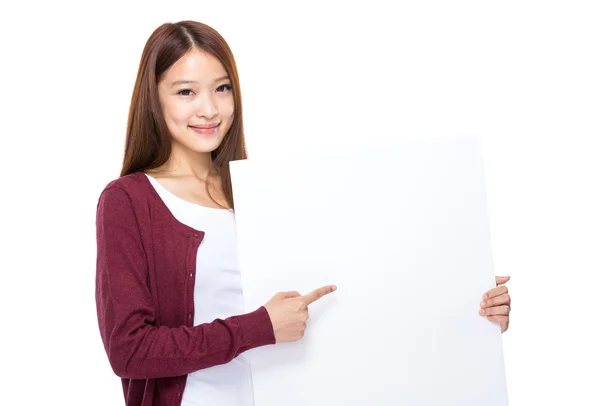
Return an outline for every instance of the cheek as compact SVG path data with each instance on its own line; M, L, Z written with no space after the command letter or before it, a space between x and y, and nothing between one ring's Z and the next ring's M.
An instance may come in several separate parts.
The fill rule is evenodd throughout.
M189 122L189 118L193 115L193 106L189 103L170 103L165 105L163 112L166 122L176 125L185 125Z
M225 119L231 121L233 120L234 110L234 104L233 99L229 100L224 100L219 108L220 115Z

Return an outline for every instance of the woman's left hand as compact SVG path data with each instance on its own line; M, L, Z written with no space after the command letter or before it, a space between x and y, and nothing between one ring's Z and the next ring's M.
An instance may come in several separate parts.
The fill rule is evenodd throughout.
M499 323L501 326L501 332L503 333L509 328L509 317L511 309L511 299L508 293L508 289L504 284L510 280L510 276L496 276L496 283L497 287L488 291L487 293L483 295L483 300L480 304L481 308L479 312L480 316L486 316L488 320Z

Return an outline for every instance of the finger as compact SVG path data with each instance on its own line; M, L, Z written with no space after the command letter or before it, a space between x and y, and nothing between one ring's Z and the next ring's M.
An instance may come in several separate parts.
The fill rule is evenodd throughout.
M315 290L303 296L303 300L305 305L308 305L318 300L324 296L335 291L338 288L334 285L329 285L322 287Z
M283 299L293 298L301 296L299 292L295 291L289 291L285 292L280 292L278 295Z
M510 276L496 276L496 285L498 286L503 284L509 281L510 280Z
M504 305L510 305L511 303L511 299L510 295L508 293L489 299L485 300L481 302L481 308L485 308Z
M508 316L510 312L510 306L506 305L501 305L503 306L498 306L482 309L480 309L479 313L481 316L500 315L504 316Z
M509 323L510 321L508 316L502 316L497 315L493 316L488 316L487 319L493 322L500 324L502 333L506 331L508 329Z
M483 300L485 301L492 298L508 293L508 289L506 286L502 285L502 286L497 287L490 290L485 294L483 296Z
M508 316L496 315L492 315L494 316L488 316L487 319L493 322L502 323L506 323L508 320Z

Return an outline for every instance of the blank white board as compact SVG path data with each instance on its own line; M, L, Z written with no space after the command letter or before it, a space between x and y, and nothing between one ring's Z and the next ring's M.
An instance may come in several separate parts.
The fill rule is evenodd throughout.
M357 405L466 406L508 406L500 327L477 314L482 295L495 285L481 150L477 136L416 140L384 147L369 146L295 156L231 162L231 169L237 225L239 257L246 305L249 312L266 303L276 292L296 290L303 294L323 285L336 284L339 290L310 306L310 316L305 337L299 342L258 348L248 352L252 364L255 406Z

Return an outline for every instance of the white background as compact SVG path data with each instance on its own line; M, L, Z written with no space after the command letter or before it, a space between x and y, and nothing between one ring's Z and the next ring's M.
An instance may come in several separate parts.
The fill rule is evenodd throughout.
M110 369L98 332L94 300L96 200L105 184L119 175L128 107L142 47L151 32L163 22L193 19L212 25L226 38L235 53L241 77L247 138L250 156L278 154L293 148L322 148L348 142L373 142L399 138L475 134L482 136L494 261L497 274L510 274L513 309L510 330L503 335L510 405L599 405L600 358L597 308L600 265L600 141L600 11L595 1L558 1L348 2L241 2L197 1L184 2L120 2L116 3L4 2L0 5L1 145L2 167L0 226L2 404L123 405L120 382Z

